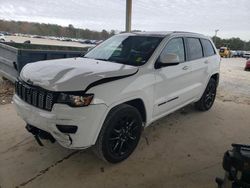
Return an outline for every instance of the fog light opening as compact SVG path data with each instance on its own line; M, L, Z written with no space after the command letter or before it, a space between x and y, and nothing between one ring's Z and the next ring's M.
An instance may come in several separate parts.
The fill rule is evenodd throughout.
M78 127L74 125L56 125L57 128L60 132L65 133L73 134L77 132Z

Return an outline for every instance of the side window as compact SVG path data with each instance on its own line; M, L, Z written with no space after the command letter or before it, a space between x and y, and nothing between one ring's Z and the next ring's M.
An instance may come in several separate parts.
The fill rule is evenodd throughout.
M205 58L206 57L211 56L215 54L215 51L210 41L205 39L201 39L202 44L204 53Z
M189 54L189 60L193 60L198 59L203 57L202 48L200 41L198 38L187 38L187 46Z
M162 59L162 56L166 56L168 54L174 54L178 56L179 60L179 62L184 62L185 60L185 52L184 47L183 38L173 38L175 39L171 39L163 50L160 56L161 56Z

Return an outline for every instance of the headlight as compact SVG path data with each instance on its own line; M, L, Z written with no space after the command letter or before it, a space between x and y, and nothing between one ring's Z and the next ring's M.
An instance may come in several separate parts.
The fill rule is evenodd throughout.
M70 106L75 107L79 107L88 106L91 102L94 96L94 94L87 94L79 95L64 93L60 93L57 100L57 103L68 104Z

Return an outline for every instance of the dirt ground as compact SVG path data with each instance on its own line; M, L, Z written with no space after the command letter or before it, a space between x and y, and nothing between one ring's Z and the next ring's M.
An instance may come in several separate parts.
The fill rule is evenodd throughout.
M2 76L1 78L0 76L0 105L11 103L13 94L14 92L14 84L11 82L7 80L3 80Z
M250 71L244 71L244 69L246 61L244 58L232 58L228 59L222 59L221 68L221 74L220 84L218 90L218 99L222 100L223 101L232 101L237 103L241 103L250 105Z
M6 42L8 42L13 41L19 43L23 43L25 41L30 40L32 44L36 44L49 45L68 46L77 47L84 47L91 46L93 45L86 44L82 44L78 42L62 41L48 39L36 38L27 37L15 36L6 36Z
M57 144L46 143L45 147L38 146L33 137L24 129L25 123L16 114L13 104L0 105L0 188L19 187L85 187L89 188L96 187L160 187L183 188L208 188L217 187L214 180L216 176L223 176L223 171L221 165L223 153L230 148L230 143L239 143L250 144L250 72L243 71L245 60L237 58L238 59L223 59L221 66L221 75L220 84L216 101L213 108L207 112L198 112L194 110L192 104L156 122L143 132L143 136L136 150L129 159L119 164L115 165L108 164L98 159L90 149L81 151L64 149Z

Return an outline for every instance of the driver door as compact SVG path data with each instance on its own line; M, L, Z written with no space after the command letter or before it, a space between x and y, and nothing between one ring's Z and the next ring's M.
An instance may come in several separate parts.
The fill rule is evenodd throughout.
M155 88L154 104L153 115L153 119L157 119L157 118L177 109L178 108L188 102L189 99L186 95L189 90L190 92L190 87L192 84L190 79L190 75L193 68L186 62L186 57L184 41L183 37L177 37L179 38L174 38L169 41L161 53L158 59L166 59L168 54L176 55L179 62L174 64L174 63L167 65L167 64L163 67L159 68L155 70L155 75L156 81Z

